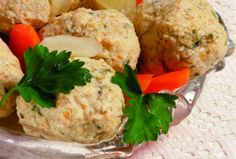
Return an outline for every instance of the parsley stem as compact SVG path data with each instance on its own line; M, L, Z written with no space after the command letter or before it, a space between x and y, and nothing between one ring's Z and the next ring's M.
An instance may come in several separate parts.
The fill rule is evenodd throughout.
M13 93L17 90L17 86L13 88L8 91L3 97L0 102L0 108L3 107L6 102Z

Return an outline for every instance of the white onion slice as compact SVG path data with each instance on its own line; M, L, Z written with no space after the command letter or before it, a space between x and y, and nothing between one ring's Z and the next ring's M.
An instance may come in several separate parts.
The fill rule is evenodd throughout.
M49 37L44 39L40 44L46 47L51 51L57 50L58 51L64 51L64 50L73 52L72 53L71 57L84 57L89 58L94 57L98 54L101 53L103 48L101 44L96 40L91 38L79 37L72 36L68 35L56 35L58 36Z

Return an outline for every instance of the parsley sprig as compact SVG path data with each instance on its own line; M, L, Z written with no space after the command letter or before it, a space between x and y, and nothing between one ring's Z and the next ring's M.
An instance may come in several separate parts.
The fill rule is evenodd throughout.
M83 68L84 62L77 60L71 61L69 60L71 53L66 51L59 52L55 51L51 52L45 47L37 45L33 48L29 48L24 54L24 57L26 65L26 72L24 76L18 84L14 88L10 89L6 95L2 99L0 102L0 107L4 105L4 104L13 93L18 92L23 98L27 102L31 102L32 100L40 106L48 108L55 107L56 94L61 93L68 94L76 86L84 86L88 82L89 82L92 77L88 69Z
M125 143L132 144L139 144L148 141L155 141L160 134L167 134L170 124L172 120L171 108L175 108L176 106L175 100L177 99L177 96L162 93L144 94L141 89L137 79L135 71L132 70L130 66L126 65L124 69L124 73L116 72L115 76L111 79L113 83L119 85L122 90L130 99L127 104L124 110L124 114L129 118L125 125L124 130L124 135L123 139Z

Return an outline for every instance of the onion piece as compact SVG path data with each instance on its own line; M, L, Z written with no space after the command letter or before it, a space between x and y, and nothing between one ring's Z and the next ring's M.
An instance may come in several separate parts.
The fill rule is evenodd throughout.
M79 37L77 37L69 35L56 35L58 36L54 36L46 38L41 42L41 44L49 49L49 51L53 51L55 50L60 51L64 51L64 50L73 52L72 53L71 57L84 57L88 58L95 57L97 54L102 53L103 48L101 44L96 40L91 38Z

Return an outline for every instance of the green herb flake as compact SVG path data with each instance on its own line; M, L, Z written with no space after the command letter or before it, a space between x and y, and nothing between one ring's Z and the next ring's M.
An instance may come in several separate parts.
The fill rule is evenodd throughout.
M42 114L39 107L37 105L33 105L31 110L34 112L37 112L38 114L38 115L42 116Z
M201 40L202 39L198 40L192 43L194 44L193 45L192 44L193 48L195 48L199 47L201 43Z
M207 42L210 43L214 41L214 37L213 33L208 34L206 37L205 37Z

